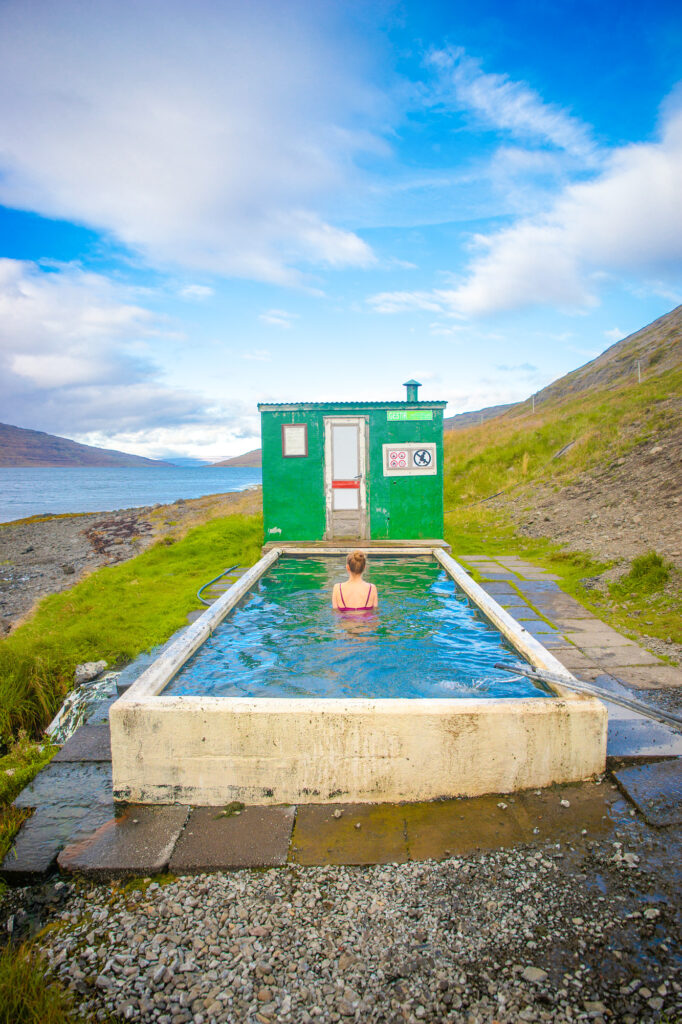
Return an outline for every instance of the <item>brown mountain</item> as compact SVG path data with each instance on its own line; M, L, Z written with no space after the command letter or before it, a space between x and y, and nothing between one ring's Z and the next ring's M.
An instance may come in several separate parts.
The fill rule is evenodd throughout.
M82 444L68 439L43 432L0 423L0 467L104 467L169 466L170 463L145 458L115 450L110 450Z
M485 408L480 410L462 413L444 418L444 430L463 429L481 423L500 415L512 408L515 403L511 403Z
M641 377L657 376L682 362L682 304L645 327L615 343L594 359L550 384L535 394L536 407L543 403L553 403L587 390L605 390L622 385L628 378L634 383ZM525 414L531 402L530 398L522 402L500 405L444 418L444 430L462 429L473 426L507 413L511 416Z
M231 458L212 464L217 467L245 467L260 468L262 464L262 449L259 448L248 452L236 457Z
M594 359L549 385L536 394L536 403L559 400L587 390L605 390L623 385L628 379L636 384L639 373L643 379L659 375L679 365L682 360L682 304L640 330L615 343Z

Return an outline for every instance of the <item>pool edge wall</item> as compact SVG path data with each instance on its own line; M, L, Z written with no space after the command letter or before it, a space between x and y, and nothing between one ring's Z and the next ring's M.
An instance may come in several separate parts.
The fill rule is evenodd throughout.
M165 685L248 590L287 547L270 551L173 644L110 709L114 800L131 802L217 805L237 800L247 804L408 801L511 791L585 779L605 770L607 715L602 702L556 686L556 699L364 699L159 697ZM571 679L570 673L482 590L448 554L435 548L432 554L496 626L533 665Z

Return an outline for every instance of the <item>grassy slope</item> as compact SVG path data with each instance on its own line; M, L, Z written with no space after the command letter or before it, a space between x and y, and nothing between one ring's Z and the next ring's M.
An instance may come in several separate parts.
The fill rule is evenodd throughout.
M0 644L0 735L5 743L22 728L35 735L55 712L71 682L76 663L103 658L112 666L120 665L167 638L185 623L187 612L200 606L195 595L199 586L233 563L250 564L258 558L262 530L259 517L234 516L211 521L170 546L163 542L125 563L100 569L68 591L44 598L33 617Z
M446 537L457 554L518 552L562 575L564 587L608 621L636 636L641 628L639 615L647 613L649 635L682 639L677 594L639 592L636 587L628 596L614 593L612 601L585 589L580 580L607 568L595 555L566 553L548 539L519 537L511 520L501 508L499 498L494 505L486 500L499 492L525 495L532 506L534 489L567 485L592 467L621 457L634 447L663 434L677 425L679 414L671 404L668 396L682 393L682 369L677 366L634 387L629 383L594 392L584 391L579 395L562 395L537 408L535 415L528 408L462 431L448 433L445 438L445 485ZM573 446L558 460L552 457L569 443Z

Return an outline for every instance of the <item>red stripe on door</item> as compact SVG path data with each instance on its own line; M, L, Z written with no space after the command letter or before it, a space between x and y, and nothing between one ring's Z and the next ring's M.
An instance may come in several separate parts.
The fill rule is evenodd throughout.
M360 481L350 480L333 480L332 483L332 489L359 489L360 485Z

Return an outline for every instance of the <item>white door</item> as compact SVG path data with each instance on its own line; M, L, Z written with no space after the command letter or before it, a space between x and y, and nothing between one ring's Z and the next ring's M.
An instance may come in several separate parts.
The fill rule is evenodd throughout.
M325 481L327 512L327 539L365 539L367 535L366 492L366 420L361 417L327 417L325 421Z

